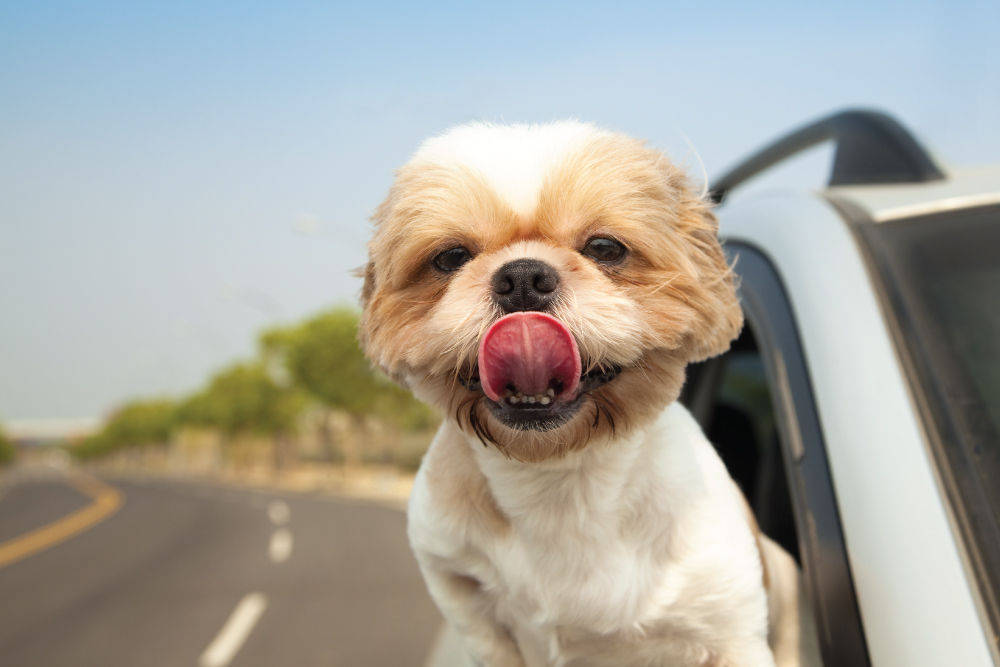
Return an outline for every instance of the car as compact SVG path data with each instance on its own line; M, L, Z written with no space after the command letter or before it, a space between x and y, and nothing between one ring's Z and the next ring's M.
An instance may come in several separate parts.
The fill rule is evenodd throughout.
M801 565L805 665L919 667L1000 665L1000 282L1000 167L945 168L896 119L875 110L846 110L811 123L766 146L715 181L708 192L718 207L719 233L739 280L746 327L728 353L690 367L681 399L700 422L752 506L762 530L787 549ZM835 149L829 183L817 192L786 190L732 196L736 190L766 170L826 141ZM466 664L455 634L445 629L427 664L436 667Z
M711 188L723 240L738 275L746 326L730 352L691 368L683 399L702 424L752 504L762 528L800 560L807 606L815 620L818 654L814 664L864 666L997 665L1000 612L1000 250L1000 168L944 168L904 127L885 113L851 109L814 122L769 145L718 179ZM836 147L828 186L817 192L789 191L730 198L732 191L758 174L816 144L829 141Z

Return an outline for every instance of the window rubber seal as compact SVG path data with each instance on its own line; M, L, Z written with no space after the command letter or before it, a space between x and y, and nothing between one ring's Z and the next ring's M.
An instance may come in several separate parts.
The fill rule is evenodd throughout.
M820 420L797 325L785 288L773 263L760 249L741 242L729 242L724 245L731 262L735 260L741 283L739 292L747 323L756 340L768 378L780 437L782 457L792 503L807 598L812 605L824 665L848 665L863 667L871 665L847 553Z

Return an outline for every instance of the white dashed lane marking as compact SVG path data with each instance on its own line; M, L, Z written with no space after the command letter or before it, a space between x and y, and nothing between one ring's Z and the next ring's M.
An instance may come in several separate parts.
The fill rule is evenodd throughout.
M269 547L269 556L272 561L278 563L284 562L291 554L293 546L293 540L291 532L286 529L282 528L276 530L272 535Z
M265 610L268 603L267 597L263 593L256 592L248 594L242 598L216 637L200 656L199 663L201 667L226 667L233 659Z
M271 521L276 525L283 525L288 522L290 515L290 508L284 501L278 500L273 500L268 505L268 514Z

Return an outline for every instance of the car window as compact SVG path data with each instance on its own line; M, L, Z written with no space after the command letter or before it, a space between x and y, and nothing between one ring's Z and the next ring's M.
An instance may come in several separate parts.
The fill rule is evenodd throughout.
M727 248L731 258L737 254L741 297L747 326L727 354L690 367L682 399L702 425L736 482L742 487L763 531L797 558L801 568L804 597L815 620L822 663L817 659L807 664L866 666L870 664L820 423L809 374L793 312L778 273L768 259L752 246L734 243Z
M707 435L750 504L762 530L798 560L798 546L788 489L783 465L776 420L764 364L751 331L746 328L730 351L714 361L716 386L702 388L711 395L700 416Z

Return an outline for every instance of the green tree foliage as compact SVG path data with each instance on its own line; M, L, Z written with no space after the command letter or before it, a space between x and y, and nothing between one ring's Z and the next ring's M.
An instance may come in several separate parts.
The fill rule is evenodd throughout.
M260 339L265 354L280 357L292 381L326 405L356 415L368 413L372 410L382 385L372 371L357 342L358 315L353 309L339 308L317 316L297 326L268 331Z
M357 337L359 315L354 308L341 307L321 314L293 327L269 330L261 336L261 345L265 358L281 364L291 380L329 408L342 410L356 417L374 415L408 429L423 429L436 422L435 414L405 391L372 369L360 348Z
M236 364L217 373L203 389L176 404L170 401L138 401L125 405L112 416L101 430L73 449L79 457L100 456L125 447L167 442L176 426L199 426L215 430L227 441L240 434L255 433L274 437L275 461L284 462L291 454L289 435L294 432L309 401L350 414L356 422L359 441L364 444L367 417L373 416L407 431L424 431L437 423L435 414L411 395L372 369L357 343L358 312L352 308L340 308L318 315L298 325L266 331L260 339L261 356L258 361ZM320 429L331 460L336 458L329 419L322 421ZM341 455L350 462L362 460L357 442L343 442Z
M288 432L294 429L298 417L305 404L305 397L297 390L280 386L268 373L261 363L235 365L218 373L206 388L184 401L177 410L177 419L179 423L215 428L227 436L253 432L274 435Z
M86 439L71 451L77 456L83 458L103 455L122 448L136 446L165 443L170 439L175 423L175 403L170 400L147 400L133 402L123 406L113 413L100 431Z
M438 426L439 420L437 414L426 405L415 399L410 392L387 380L383 379L383 384L372 408L372 414L379 418L407 431L425 431Z
M8 465L15 459L16 453L13 445L1 427L0 430L0 467Z

